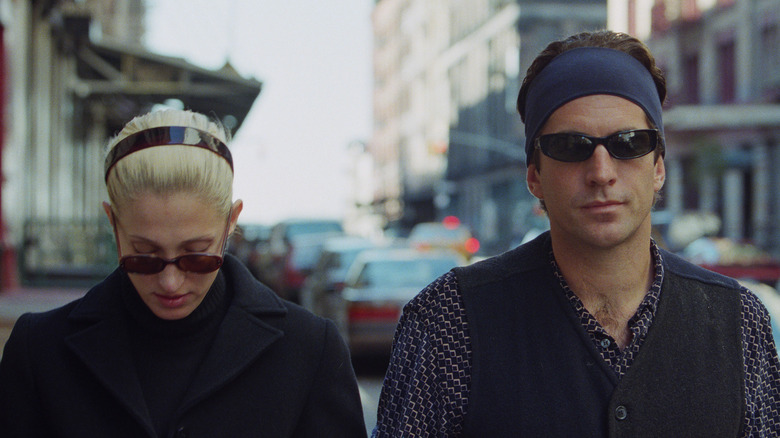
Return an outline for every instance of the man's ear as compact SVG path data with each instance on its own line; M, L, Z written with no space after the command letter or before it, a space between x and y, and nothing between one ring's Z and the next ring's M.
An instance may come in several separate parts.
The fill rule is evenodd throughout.
M662 188L664 184L666 175L665 170L664 157L659 157L656 161L654 165L655 174L654 175L654 188L655 192L659 192Z
M544 198L538 169L535 164L531 164L527 166L526 178L527 186L530 193L538 199L543 200Z

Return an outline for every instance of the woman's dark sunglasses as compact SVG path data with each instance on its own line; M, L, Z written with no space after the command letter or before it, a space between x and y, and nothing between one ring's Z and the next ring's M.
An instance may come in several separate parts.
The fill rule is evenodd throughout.
M119 265L121 269L128 273L141 274L147 275L156 274L163 271L168 264L174 264L181 270L186 272L201 273L207 273L212 272L220 268L223 262L223 258L219 255L206 253L194 253L184 255L171 259L165 259L152 255L130 255L121 257Z
M141 254L122 256L118 236L116 234L117 247L120 257L119 265L121 269L127 273L150 275L159 273L163 271L167 265L173 264L182 271L203 274L215 271L221 267L223 263L230 223L230 212L227 223L222 236L222 248L221 255L208 253L192 253L179 256L172 259L164 259L157 256L145 254ZM118 222L114 220L115 224ZM114 230L116 232L116 226Z
M580 134L568 133L558 133L542 135L535 140L535 148L540 149L545 155L558 161L567 162L579 162L587 160L593 153L599 144L604 145L611 156L617 159L624 160L639 158L653 151L657 146L659 139L658 131L654 129L639 129L619 132L605 137L594 137Z

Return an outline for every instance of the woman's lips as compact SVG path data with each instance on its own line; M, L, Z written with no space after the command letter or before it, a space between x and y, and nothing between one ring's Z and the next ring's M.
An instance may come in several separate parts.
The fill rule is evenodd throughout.
M179 307L184 304L187 296L186 294L169 296L165 295L155 294L155 296L158 300L164 307L171 308L175 308Z

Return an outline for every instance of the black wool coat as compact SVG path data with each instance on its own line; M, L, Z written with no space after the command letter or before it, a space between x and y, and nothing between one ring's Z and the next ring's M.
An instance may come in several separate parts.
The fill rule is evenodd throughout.
M293 304L281 300L269 289L255 280L239 261L228 255L223 268L228 288L233 288L234 298L210 348L178 409L168 437L364 437L366 433L356 379L347 348L332 322L313 315ZM78 300L50 312L23 315L18 321L6 345L0 367L0 437L156 437L131 357L119 289L122 281L129 281L122 272L116 271Z

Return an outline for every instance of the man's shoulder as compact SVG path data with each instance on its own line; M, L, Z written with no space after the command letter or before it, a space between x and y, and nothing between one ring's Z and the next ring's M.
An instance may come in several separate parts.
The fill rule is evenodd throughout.
M453 270L457 278L458 283L467 286L480 286L494 282L502 281L509 277L549 266L549 259L548 255L551 250L549 232L545 232L531 241L503 253L464 267L460 267Z
M718 286L729 289L742 289L742 287L736 279L711 271L688 261L680 256L665 250L660 250L663 259L665 272L668 274L675 275L690 280L715 286Z

